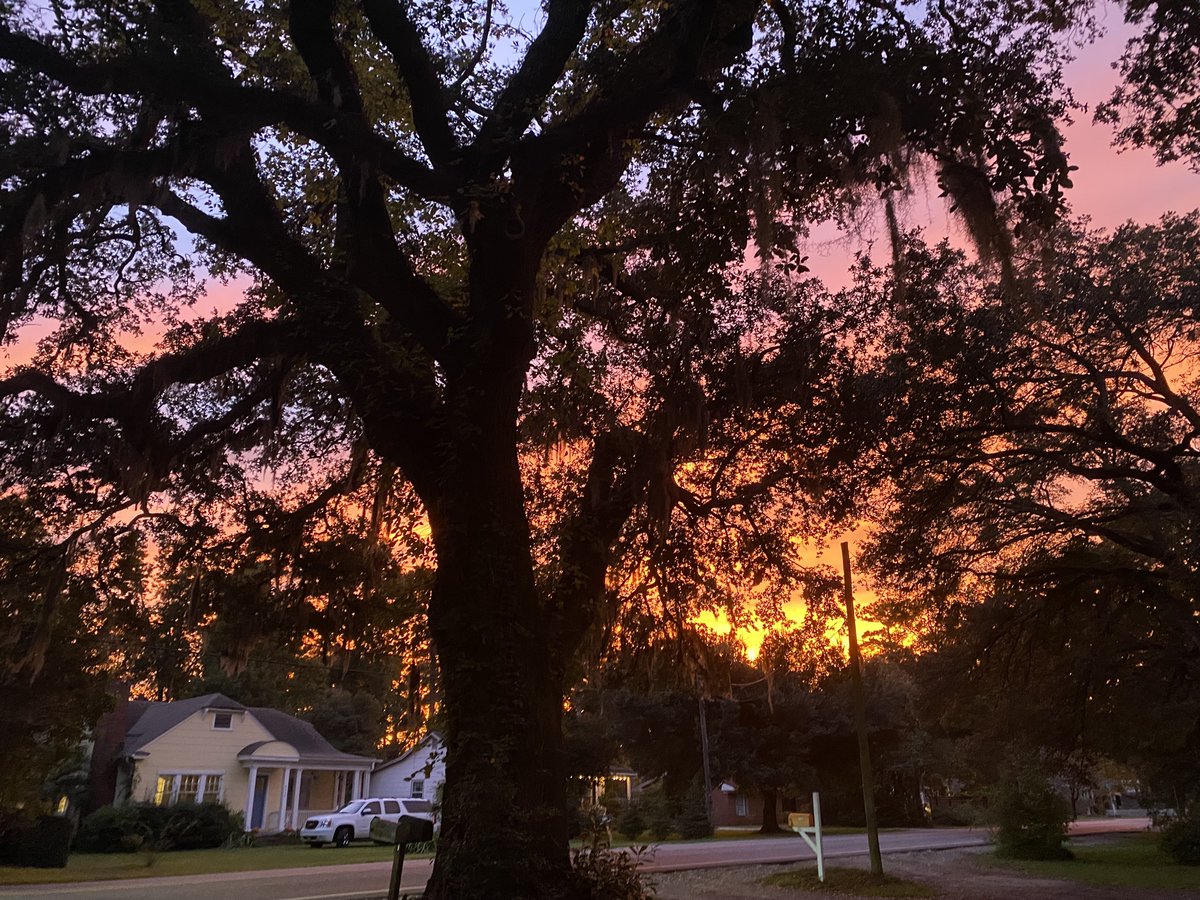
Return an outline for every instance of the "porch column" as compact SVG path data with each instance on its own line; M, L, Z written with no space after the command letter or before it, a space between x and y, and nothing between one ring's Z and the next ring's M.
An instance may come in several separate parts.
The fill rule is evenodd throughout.
M279 831L284 831L286 824L287 797L288 777L291 770L285 767L279 768L280 776L280 785L279 790L280 794L277 823Z
M363 796L368 796L370 792L370 783L371 775L370 771L364 771L362 774L364 787L363 792Z
M251 765L249 772L249 778L246 803L244 813L244 829L249 832L252 828L252 818L254 806L256 782L257 778L257 765Z
M297 767L293 772L292 779L292 806L291 823L293 827L298 827L299 800L300 786L302 780L303 772L301 768Z
M355 772L356 790L356 798L361 798L365 797L365 780L361 771Z
M344 783L345 773L340 771L335 774L334 797L334 809L340 808L344 803Z

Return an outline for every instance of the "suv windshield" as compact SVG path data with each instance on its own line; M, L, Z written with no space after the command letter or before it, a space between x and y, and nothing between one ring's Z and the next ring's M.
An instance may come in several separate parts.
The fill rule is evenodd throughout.
M339 810L337 811L340 813L357 813L363 804L363 800L357 800L349 803Z

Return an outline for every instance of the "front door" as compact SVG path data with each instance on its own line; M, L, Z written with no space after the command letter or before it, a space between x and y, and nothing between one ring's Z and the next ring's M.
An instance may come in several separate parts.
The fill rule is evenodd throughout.
M258 774L256 780L250 827L254 829L262 828L269 781L269 776L265 774Z

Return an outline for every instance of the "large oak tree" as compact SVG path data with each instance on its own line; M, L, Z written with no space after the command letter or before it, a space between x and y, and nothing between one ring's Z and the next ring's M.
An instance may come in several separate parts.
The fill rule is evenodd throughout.
M800 441L788 467L739 467L735 451L789 420L745 415L758 375L773 384L772 402L793 412L826 411L809 389L805 342L765 342L733 277L753 241L766 269L796 272L795 233L852 194L901 189L914 158L928 159L988 253L1008 255L997 197L1008 194L1012 218L1035 223L1054 214L1069 174L1054 122L1063 111L1050 32L1063 23L1026 4L940 3L925 12L882 2L548 0L534 35L497 3L318 0L233 4L186 0L4 3L0 39L3 115L0 323L8 340L32 323L55 328L34 362L2 381L8 488L42 504L57 528L86 512L85 535L135 509L152 518L198 485L219 486L222 453L343 462L362 446L410 481L427 514L438 567L427 616L441 671L449 755L441 841L427 897L559 896L570 893L561 726L563 683L578 646L606 610L605 581L613 546L636 508L663 522L675 508L721 516L775 487L823 493L818 446ZM573 463L554 503L536 507L555 527L530 520L534 476L520 453L529 440L560 443ZM727 459L706 469L713 490L736 484L722 502L679 487L676 463L704 459L707 437L724 422ZM247 293L235 310L205 318L188 312L205 277L234 279ZM166 323L170 331L155 351L133 350L121 335Z

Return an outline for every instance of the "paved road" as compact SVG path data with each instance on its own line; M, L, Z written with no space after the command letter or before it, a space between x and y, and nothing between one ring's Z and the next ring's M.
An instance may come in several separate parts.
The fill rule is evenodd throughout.
M282 870L38 886L0 887L0 898L22 897L36 900L244 900L356 900L381 897L386 890L391 863L368 863ZM782 838L746 838L736 840L665 844L659 847L652 862L643 868L650 872L755 864L790 863L814 858L802 840ZM957 828L953 829L908 829L883 832L879 838L884 853L976 846L987 842L982 830ZM1146 829L1146 819L1110 819L1075 823L1071 833L1080 835ZM866 838L862 834L828 836L825 840L825 856L832 858L865 854ZM431 860L410 860L406 865L401 891L420 892L430 873Z

